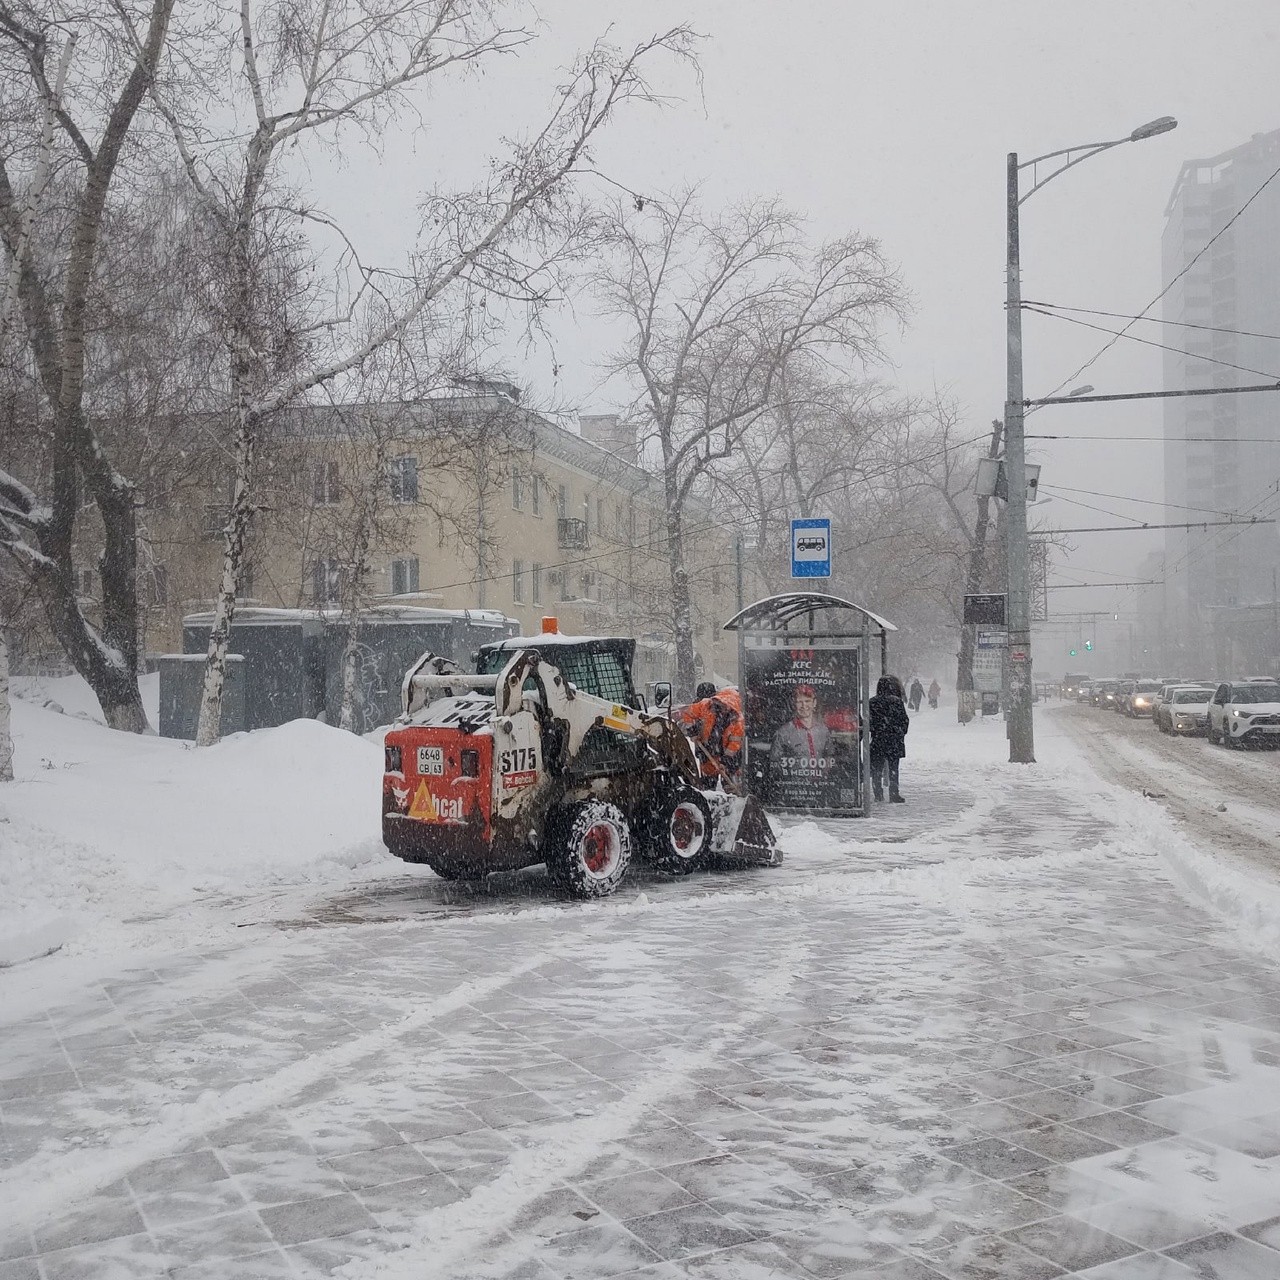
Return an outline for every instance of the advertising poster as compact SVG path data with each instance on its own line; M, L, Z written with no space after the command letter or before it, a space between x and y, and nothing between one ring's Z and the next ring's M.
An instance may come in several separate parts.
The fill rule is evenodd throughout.
M861 807L859 735L860 680L858 648L748 649L744 653L745 719L749 750L749 791L772 808L838 812Z

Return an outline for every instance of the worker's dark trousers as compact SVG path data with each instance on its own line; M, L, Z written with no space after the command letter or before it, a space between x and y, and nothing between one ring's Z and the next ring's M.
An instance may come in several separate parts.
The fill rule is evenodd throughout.
M889 758L872 754L870 761L873 795L876 800L884 800L884 778L887 773L889 796L893 797L899 794L899 776L900 760L896 757Z

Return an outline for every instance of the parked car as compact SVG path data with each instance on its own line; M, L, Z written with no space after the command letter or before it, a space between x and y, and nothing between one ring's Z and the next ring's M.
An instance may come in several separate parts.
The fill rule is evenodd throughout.
M1179 685L1166 687L1161 704L1155 715L1157 727L1164 732L1174 734L1201 734L1207 732L1209 705L1215 691L1212 686Z
M1160 682L1153 680L1139 680L1129 684L1125 691L1120 709L1133 718L1152 715L1154 698L1160 689Z
M1280 684L1254 680L1219 684L1210 702L1207 732L1210 741L1233 747L1264 741L1280 742Z

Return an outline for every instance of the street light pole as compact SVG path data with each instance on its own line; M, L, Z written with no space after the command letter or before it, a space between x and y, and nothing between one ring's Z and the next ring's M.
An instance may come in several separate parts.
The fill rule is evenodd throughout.
M1022 336L1020 284L1019 164L1016 151L1007 156L1007 394L1004 414L1005 460L1007 482L1006 549L1008 580L1007 610L1008 714L1009 759L1011 763L1035 763L1031 684L1030 613L1029 602Z
M1010 763L1035 763L1034 744L1025 442L1020 267L1020 204L1060 173L1112 147L1153 137L1176 128L1177 121L1167 115L1140 126L1123 138L1060 150L1019 163L1016 151L1007 156L1007 395L1004 414L1005 434L1005 464L1008 492L1005 516L1007 573L1008 688L1009 692L1008 721L1009 757ZM1032 167L1032 185L1025 195L1020 194L1019 171ZM1044 178L1037 178L1039 165L1052 159L1060 162Z

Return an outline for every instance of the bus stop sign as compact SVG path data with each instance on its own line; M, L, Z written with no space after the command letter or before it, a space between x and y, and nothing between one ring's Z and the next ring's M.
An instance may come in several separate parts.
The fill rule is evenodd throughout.
M792 578L829 578L831 574L831 522L829 517L791 520Z

